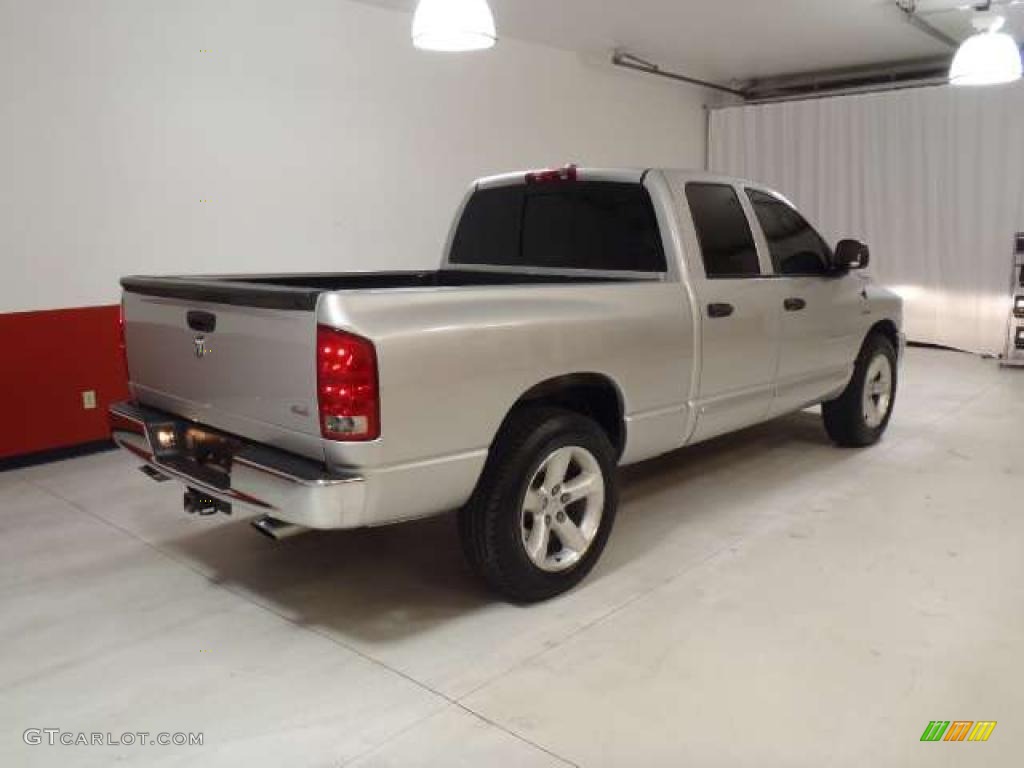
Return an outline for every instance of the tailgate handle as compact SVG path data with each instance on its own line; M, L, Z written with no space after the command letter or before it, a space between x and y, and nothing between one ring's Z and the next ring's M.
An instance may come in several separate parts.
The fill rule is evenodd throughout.
M732 305L727 303L710 303L707 308L709 318L723 318L731 316L734 312L736 308Z
M216 327L216 316L212 313L204 311L192 310L187 312L187 322L189 327L193 330L206 333L212 333Z

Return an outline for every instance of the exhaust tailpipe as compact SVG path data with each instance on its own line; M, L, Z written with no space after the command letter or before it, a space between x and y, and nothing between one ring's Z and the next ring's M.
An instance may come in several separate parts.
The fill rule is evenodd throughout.
M251 522L254 528L262 534L274 540L279 541L299 535L307 532L311 530L305 527L290 523L268 516L262 516Z

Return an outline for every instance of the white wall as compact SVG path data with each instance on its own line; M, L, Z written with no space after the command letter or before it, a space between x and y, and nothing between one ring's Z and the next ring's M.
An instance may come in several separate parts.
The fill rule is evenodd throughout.
M833 241L847 235L864 239L872 248L872 273L905 297L905 328L911 339L985 353L1000 353L1004 349L1010 302L1011 263L1015 233L1024 228L1024 84L966 89L939 87L727 109L712 113L711 165L713 170L763 181L789 196Z
M116 302L122 274L419 268L436 265L454 208L469 182L478 175L550 164L703 166L704 120L700 92L586 63L569 52L504 39L489 53L450 56L414 51L409 41L409 16L340 0L0 0L0 312Z

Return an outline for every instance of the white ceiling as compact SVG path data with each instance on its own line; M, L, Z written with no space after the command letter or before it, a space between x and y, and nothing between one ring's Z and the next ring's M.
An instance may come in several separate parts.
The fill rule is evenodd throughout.
M908 24L893 0L489 0L496 18L499 36L528 40L588 54L606 54L618 46L666 67L678 67L692 74L724 81L950 54L951 49ZM918 6L925 19L959 40L970 34L970 11L959 9L967 0L919 0ZM1024 33L1024 5L1009 7L1009 0L1001 0L999 12L1008 16L1015 31ZM367 3L412 13L417 0L360 0Z

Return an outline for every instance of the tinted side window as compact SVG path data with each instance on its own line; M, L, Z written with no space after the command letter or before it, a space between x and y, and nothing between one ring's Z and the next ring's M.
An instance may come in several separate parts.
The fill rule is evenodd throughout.
M760 267L754 241L747 218L734 188L730 185L707 183L691 183L686 185L686 194L702 251L707 278L760 276Z
M581 182L547 185L506 187L482 190L475 193L465 208L453 243L450 261L455 264L517 266L614 271L665 272L667 265L654 210L648 192L639 184L604 182Z
M828 271L832 256L829 247L803 217L790 206L774 196L755 190L746 190L768 243L775 272L784 275L825 275Z

